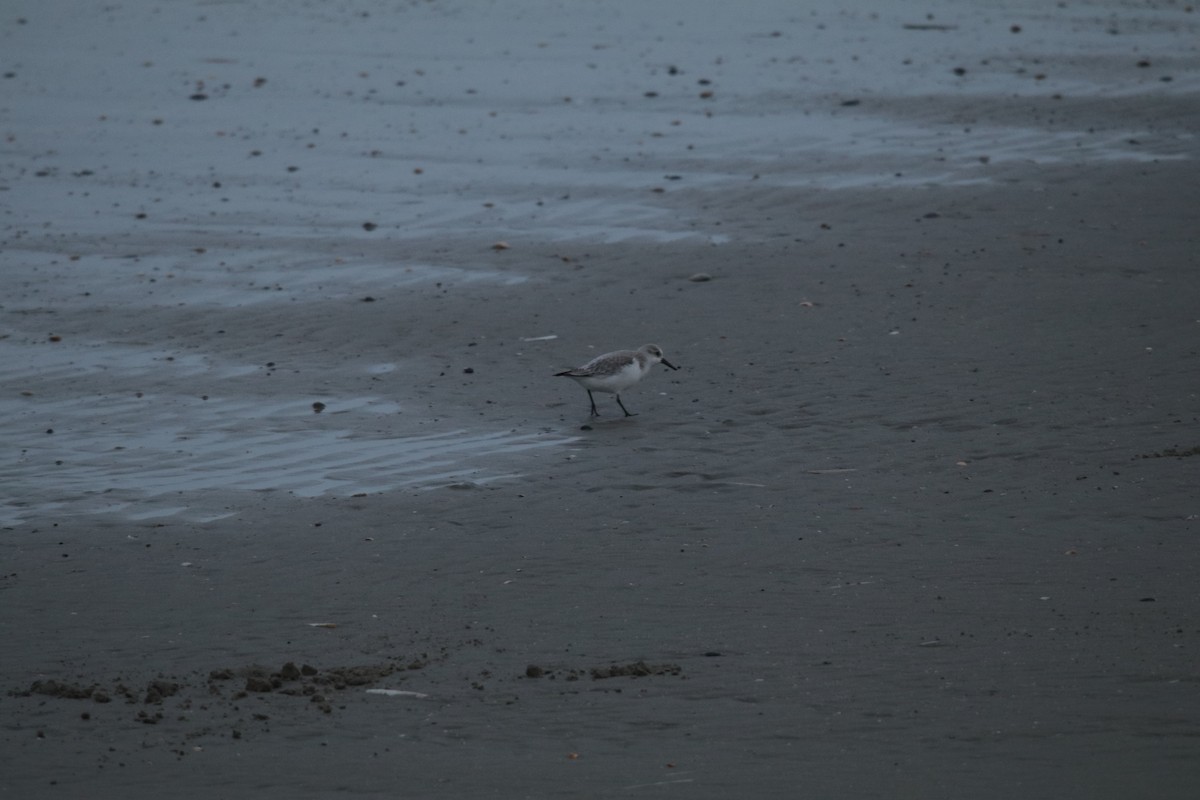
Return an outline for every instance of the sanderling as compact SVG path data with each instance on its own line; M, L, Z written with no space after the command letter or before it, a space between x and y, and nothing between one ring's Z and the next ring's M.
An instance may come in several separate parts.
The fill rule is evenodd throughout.
M657 345L647 344L636 350L622 350L600 355L579 367L555 374L574 379L588 391L592 416L600 416L591 392L595 391L613 393L625 416L634 416L623 405L619 393L642 379L655 363L661 363L673 370L679 369L665 359L661 350Z

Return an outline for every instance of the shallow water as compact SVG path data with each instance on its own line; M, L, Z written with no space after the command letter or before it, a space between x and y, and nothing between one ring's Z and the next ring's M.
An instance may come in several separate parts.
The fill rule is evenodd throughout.
M418 435L394 422L400 409L394 401L376 397L325 397L324 425L314 424L312 405L305 402L143 395L136 397L103 397L45 402L37 398L0 402L0 411L16 433L8 440L14 456L0 467L0 481L8 498L0 510L0 523L7 525L53 513L123 512L136 520L179 513L187 520L207 520L220 513L202 493L210 490L283 491L301 497L374 493L405 487L463 482L478 486L516 475L495 470L496 458L569 442L571 437L507 431L446 430Z
M712 2L560 7L556 3L415 5L163 4L140 2L82 8L70 4L10 3L0 37L6 65L0 197L7 201L0 232L2 297L0 433L13 449L2 470L8 525L53 508L118 510L143 516L191 506L161 497L221 488L343 494L459 480L494 481L488 459L571 440L539 430L504 430L462 418L407 427L397 422L411 397L308 387L264 395L241 384L265 367L222 341L241 310L241 337L292 336L308 348L293 355L318 370L343 366L314 355L311 338L339 332L296 325L329 304L408 289L512 287L553 275L545 264L426 256L468 242L554 242L569 248L628 242L726 247L735 238L694 211L706 196L749 184L825 191L987 184L1007 165L1165 160L1189 157L1196 134L1173 121L1104 112L1101 126L1061 125L1056 105L1111 104L1196 92L1195 52L1178 47L1198 22L1174 4L1107 15L1084 5L1051 11L1039 3L1001 3L985 18L952 2L895 5L778 2L741 5ZM388 354L367 354L351 373L393 377ZM1040 109L1032 126L993 110L1016 104ZM121 317L162 319L153 339ZM311 428L314 400L330 406ZM173 322L186 309L191 328Z

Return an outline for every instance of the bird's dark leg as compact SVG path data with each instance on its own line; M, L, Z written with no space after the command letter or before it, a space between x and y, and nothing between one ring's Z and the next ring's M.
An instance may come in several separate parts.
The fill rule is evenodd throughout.
M615 394L616 400L618 404L624 412L626 417L635 416L635 415L627 410L624 406L620 398L619 394Z
M591 390L587 390L591 404L591 410L590 412L591 416L597 417L600 416L593 397Z

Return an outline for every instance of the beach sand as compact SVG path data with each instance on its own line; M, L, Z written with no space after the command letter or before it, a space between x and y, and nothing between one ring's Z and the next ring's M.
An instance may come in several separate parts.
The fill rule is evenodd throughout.
M1199 781L1200 293L1200 15L1184 4L1034 3L749 4L352 3L303 7L260 1L237 4L15 4L1 19L0 430L7 449L0 470L0 794L17 797L760 797L1191 798ZM585 391L552 375L606 351L657 342L680 371L658 370L623 395L630 419L605 395L591 420Z

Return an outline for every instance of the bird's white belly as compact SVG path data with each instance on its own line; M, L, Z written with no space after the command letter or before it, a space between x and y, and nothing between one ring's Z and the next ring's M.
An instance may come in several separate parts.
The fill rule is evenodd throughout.
M630 364L618 371L608 375L594 376L578 379L579 383L589 390L602 392L617 393L637 382L642 377L642 373L636 364Z

